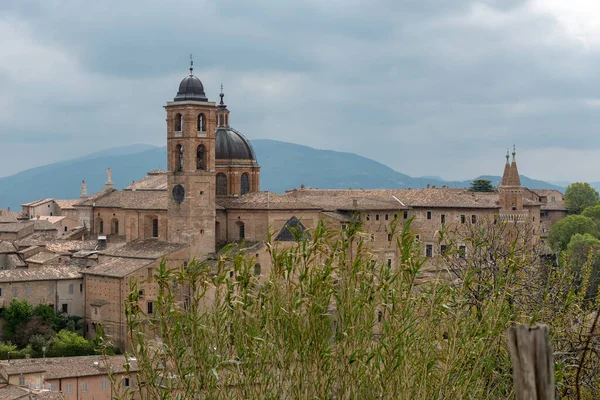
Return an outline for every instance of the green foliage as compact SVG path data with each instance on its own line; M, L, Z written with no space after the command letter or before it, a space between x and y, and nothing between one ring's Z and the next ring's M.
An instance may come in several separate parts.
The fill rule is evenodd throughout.
M592 219L600 229L600 204L592 206L590 206L583 210L582 215L583 215Z
M555 251L561 251L566 250L569 243L573 235L578 234L582 235L587 234L593 237L599 237L600 235L598 228L592 219L582 215L571 215L554 224L550 230L548 237L548 241L551 248Z
M28 345L32 336L43 336L48 342L55 334L55 333L51 326L41 316L34 316L28 321L20 323L17 328L14 337L15 344L16 344L20 347L24 347Z
M11 358L22 358L16 345L15 345L10 342L0 342L0 359L7 359L9 356L9 352Z
M495 192L496 188L492 185L490 180L481 179L477 179L472 182L470 187L468 190L471 192Z
M48 356L76 356L96 354L94 343L86 339L74 332L66 330L61 330L56 335L49 343Z
M38 316L43 321L56 330L59 322L59 319L55 311L53 306L46 304L39 304L34 308L33 312L33 316Z
M5 332L6 336L10 337L14 336L18 326L22 323L27 322L33 315L33 308L30 304L25 301L19 301L13 299L9 306L5 309L4 313L5 325Z
M573 214L578 214L588 207L594 206L600 203L600 196L597 191L586 182L576 182L569 185L565 191L564 200L565 205L569 212Z

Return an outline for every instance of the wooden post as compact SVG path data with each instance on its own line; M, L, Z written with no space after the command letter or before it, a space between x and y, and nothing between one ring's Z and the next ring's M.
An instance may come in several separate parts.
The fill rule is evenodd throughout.
M531 328L525 325L518 325L508 329L508 337L513 370L513 376L516 400L555 400L554 374L553 355L549 335L549 329L547 325L537 325Z

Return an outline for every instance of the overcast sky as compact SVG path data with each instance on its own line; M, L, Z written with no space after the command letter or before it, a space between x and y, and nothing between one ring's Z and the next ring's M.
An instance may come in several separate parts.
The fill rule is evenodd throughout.
M438 175L448 179L466 179L482 174L502 174L505 149L516 143L521 174L545 180L600 180L600 2L596 0L463 1L457 0L281 0L97 1L0 1L0 177L39 165L83 155L99 149L137 143L165 145L164 104L175 96L180 80L187 75L190 52L194 54L195 74L203 81L208 98L217 100L221 81L225 85L226 101L232 113L231 124L251 139L267 138L298 143L318 148L353 152L380 161L399 171L413 176Z

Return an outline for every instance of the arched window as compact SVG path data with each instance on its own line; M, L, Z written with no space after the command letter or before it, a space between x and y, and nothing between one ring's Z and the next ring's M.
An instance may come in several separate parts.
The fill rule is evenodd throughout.
M245 224L243 222L239 222L238 224L239 230L239 239L241 240L245 238Z
M224 125L224 119L223 114L220 114L219 117L219 125L222 126Z
M177 113L175 117L175 131L177 132L181 132L182 130L182 115L179 113Z
M183 152L183 148L181 144L177 144L175 148L174 160L176 160L175 169L177 171L182 171L183 169L184 163Z
M241 177L241 193L242 195L247 193L251 190L250 189L249 177L247 173L243 173Z
M227 177L226 175L222 173L218 173L216 177L216 195L227 195Z
M196 169L199 170L205 170L206 168L206 158L205 160L206 154L206 149L204 145L199 145L197 148Z
M260 263L256 263L254 266L254 274L255 276L259 276L261 273L261 265Z
M119 234L119 224L118 219L113 219L111 222L111 233L114 234Z
M98 233L103 234L104 232L104 226L102 218L101 220L100 218L99 223Z
M205 115L201 113L201 114L198 115L197 122L197 130L200 132L205 132L206 130L206 122Z

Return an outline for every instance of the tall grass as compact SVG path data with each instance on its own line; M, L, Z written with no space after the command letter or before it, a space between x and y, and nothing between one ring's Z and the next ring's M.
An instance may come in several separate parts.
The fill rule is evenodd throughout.
M394 268L378 263L362 238L360 224L352 225L342 232L329 231L322 223L291 246L268 242L267 246L272 264L269 276L255 276L253 259L237 248L224 251L215 262L192 262L188 266L169 270L163 264L154 277L160 289L153 316L144 315L138 298L137 282L132 283L131 294L126 302L126 312L134 356L139 360L138 386L146 398L157 399L228 398L449 399L503 399L513 397L510 359L505 334L507 327L517 322L550 324L553 335L553 345L558 353L556 372L558 389L567 397L573 394L574 363L585 327L585 303L581 291L581 278L575 279L568 269L532 267L531 250L516 235L502 243L512 250L477 266L493 268L502 274L469 273L467 262L458 283L445 277L417 285L417 279L426 261L408 222L396 232L396 223L392 224L399 256ZM592 386L599 381L591 368L587 374ZM495 249L480 237L475 245ZM449 251L445 258L452 261L461 256ZM474 289L483 290L484 296L474 296ZM593 398L593 387L586 391Z

